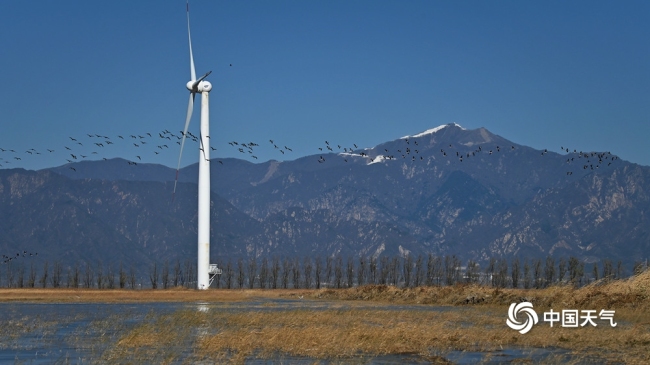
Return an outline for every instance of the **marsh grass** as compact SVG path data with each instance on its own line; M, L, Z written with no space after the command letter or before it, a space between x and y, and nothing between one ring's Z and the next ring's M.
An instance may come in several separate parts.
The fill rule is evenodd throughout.
M83 332L76 333L82 346L91 346L90 356L104 363L190 363L204 361L208 363L244 363L252 358L277 359L296 357L320 362L364 363L369 356L392 355L417 356L432 363L445 363L445 354L456 353L465 354L481 353L485 362L503 355L503 349L560 349L560 353L544 358L544 363L615 363L650 364L650 271L628 280L600 282L581 288L558 286L538 290L498 289L467 285L449 287L403 288L372 286L335 290L211 290L207 291L179 290L140 291L16 290L8 300L31 297L36 302L54 302L57 297L72 301L105 302L109 303L170 301L211 303L202 310L195 308L160 314L153 311L126 324L124 316L116 315L92 322ZM541 322L523 336L505 325L508 305L524 300L533 302L538 315L548 309L614 309L617 328L598 321L598 327L564 328ZM0 322L0 340L15 338L32 333L46 335L57 324L28 318ZM539 363L534 354L517 361ZM252 307L238 302L252 300L263 302ZM91 343L83 342L85 337L94 337ZM449 306L450 310L443 310L438 306ZM313 299L299 302L300 297Z

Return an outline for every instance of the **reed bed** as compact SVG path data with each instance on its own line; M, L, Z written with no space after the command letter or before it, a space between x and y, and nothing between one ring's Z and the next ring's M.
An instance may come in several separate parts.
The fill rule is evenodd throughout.
M477 352L498 355L501 349L561 349L559 354L545 360L549 363L613 363L646 364L650 361L650 271L626 280L597 282L582 288L559 286L535 290L499 289L468 285L445 287L399 288L388 286L371 286L334 290L220 290L198 291L185 289L124 291L120 290L18 289L0 291L0 298L9 301L62 302L147 302L166 301L211 303L204 308L184 309L165 314L151 313L134 324L124 325L118 317L94 322L88 331L101 335L93 353L99 363L137 363L154 359L156 363L200 362L243 363L250 358L278 359L296 357L328 362L349 359L362 359L372 356L401 354L418 356L432 363L445 363L444 355L454 351ZM612 327L601 321L597 327L566 328L541 322L523 336L505 325L509 304L529 300L539 315L547 309L613 309L618 327ZM5 340L34 329L34 319L18 319L0 324ZM47 331L53 324L46 322L38 325L38 331ZM239 302L254 300L263 302L252 307ZM306 301L317 304L312 307L294 304ZM278 298L290 298L296 301L277 301ZM532 357L521 361L539 362ZM450 306L448 310L433 307Z

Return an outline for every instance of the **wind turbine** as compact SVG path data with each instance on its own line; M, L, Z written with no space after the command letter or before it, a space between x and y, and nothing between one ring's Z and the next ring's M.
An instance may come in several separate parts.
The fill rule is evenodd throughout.
M197 289L203 290L208 289L211 283L210 276L218 273L217 265L210 265L210 167L209 124L209 93L212 88L212 84L204 79L212 72L210 71L197 79L196 76L191 43L189 12L189 0L186 7L188 30L188 36L190 56L190 65L191 79L187 82L186 86L190 93L185 125L183 132L174 188L175 193L183 150L193 110L194 100L197 93L201 93L201 110L198 191L198 250L197 273Z

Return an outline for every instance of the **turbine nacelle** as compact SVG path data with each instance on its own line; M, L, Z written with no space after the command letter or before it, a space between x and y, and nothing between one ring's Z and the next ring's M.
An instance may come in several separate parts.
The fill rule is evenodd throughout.
M186 85L186 88L191 92L197 93L207 92L211 91L212 87L212 85L209 81L201 80L199 81L188 81Z

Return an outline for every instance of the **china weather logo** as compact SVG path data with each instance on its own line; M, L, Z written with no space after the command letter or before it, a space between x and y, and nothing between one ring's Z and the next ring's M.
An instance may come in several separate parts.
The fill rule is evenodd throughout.
M505 323L511 328L518 331L522 334L528 333L533 326L538 323L538 318L537 314L533 309L532 303L528 302L521 302L520 304L512 303L509 308L508 314L508 318ZM518 316L521 312L524 317L526 319L522 322L518 321Z

